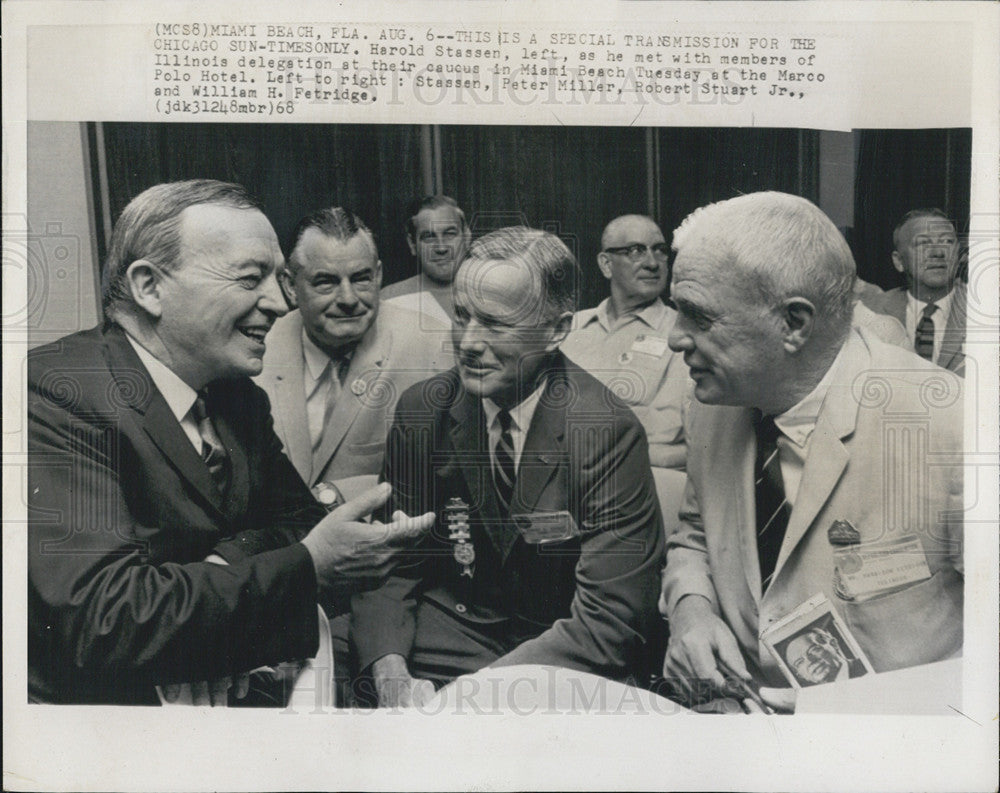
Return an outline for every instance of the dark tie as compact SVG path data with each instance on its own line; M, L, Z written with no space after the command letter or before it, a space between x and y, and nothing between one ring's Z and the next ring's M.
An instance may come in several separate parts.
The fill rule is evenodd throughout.
M511 431L512 418L507 410L501 410L497 417L502 432L494 449L494 481L500 505L504 512L509 513L510 506L514 488L515 475L514 454L514 446Z
M914 340L915 350L919 355L927 360L933 360L934 338L934 325L932 316L939 307L934 303L928 303L923 310L921 317L917 325Z
M767 588L773 574L790 515L790 505L786 501L777 443L779 432L772 416L764 416L756 423L757 446L755 466L755 493L758 557L760 566L762 594Z
M224 494L228 486L228 456L221 440L217 434L207 411L206 403L203 395L199 394L192 409L202 441L201 457L207 465L220 492Z

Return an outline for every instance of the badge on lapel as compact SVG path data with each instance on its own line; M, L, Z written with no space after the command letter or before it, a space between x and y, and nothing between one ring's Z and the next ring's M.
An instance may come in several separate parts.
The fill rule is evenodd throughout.
M469 506L460 498L450 498L444 509L444 519L449 531L449 539L453 544L453 555L456 562L462 566L461 576L473 577L475 557L475 549L471 541L468 519Z

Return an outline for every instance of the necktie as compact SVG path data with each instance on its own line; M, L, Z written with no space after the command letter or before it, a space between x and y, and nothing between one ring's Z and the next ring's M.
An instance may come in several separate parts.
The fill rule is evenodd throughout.
M764 416L756 423L757 447L755 466L755 494L758 556L761 575L762 592L766 591L772 577L788 523L791 507L786 501L777 443L779 432L772 416Z
M315 453L319 450L326 428L330 422L332 415L342 391L341 377L346 363L346 359L335 360L331 359L325 370L325 375L328 385L325 402L322 426L317 434L313 444L313 452Z
M515 482L514 446L511 431L512 418L507 410L501 410L497 417L502 432L494 449L494 482L500 504L504 512L509 512Z
M928 303L924 308L916 328L914 343L915 350L919 355L927 360L933 360L934 338L934 325L932 316L939 307L934 303Z
M208 467L220 492L224 494L228 486L228 455L222 442L215 430L207 411L206 403L203 395L199 394L192 408L202 442L201 457Z

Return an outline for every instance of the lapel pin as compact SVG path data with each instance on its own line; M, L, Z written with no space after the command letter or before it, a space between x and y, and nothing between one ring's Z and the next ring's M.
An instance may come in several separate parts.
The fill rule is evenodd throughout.
M351 389L352 393L356 396L360 396L364 394L367 389L365 382L360 378L353 380L351 385Z

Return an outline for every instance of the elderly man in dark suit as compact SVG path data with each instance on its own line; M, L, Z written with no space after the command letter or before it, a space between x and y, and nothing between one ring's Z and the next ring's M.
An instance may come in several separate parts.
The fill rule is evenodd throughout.
M383 588L354 597L350 629L358 669L371 674L380 705L420 704L439 684L489 665L549 664L623 679L638 670L655 615L656 588L663 555L662 525L651 474L645 434L633 413L598 381L565 358L557 349L568 331L574 311L578 266L567 248L552 234L520 227L501 229L475 242L456 276L453 340L458 367L411 388L401 397L387 443L385 476L393 487L393 505L400 510L433 510L438 521Z
M318 643L317 601L380 582L391 565L392 542L426 529L429 517L373 526L359 520L386 500L388 488L375 489L327 516L283 454L271 427L267 398L247 377L260 373L266 333L286 308L274 275L282 259L274 231L256 203L237 185L198 180L151 187L126 206L112 236L102 289L106 323L31 352L28 365L29 479L28 695L30 700L69 703L156 704L155 686L212 680L208 698L221 702L230 679L256 667L311 656Z

